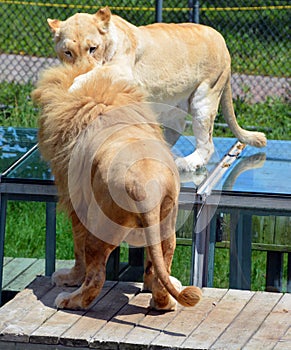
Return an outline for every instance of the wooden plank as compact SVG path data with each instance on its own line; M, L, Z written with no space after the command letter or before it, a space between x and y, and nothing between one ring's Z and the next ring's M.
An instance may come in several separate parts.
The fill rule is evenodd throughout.
M276 216L278 217L275 217L275 244L286 245L291 245L291 217L289 216L284 217L280 216Z
M150 310L148 314L138 323L122 341L122 342L119 346L119 350L132 350L138 348L139 350L144 349L148 349L149 345L163 330L175 317L180 310L180 306L176 312L166 312L162 313L154 310Z
M129 332L136 327L149 311L149 302L151 298L151 293L140 293L130 300L129 300L128 304L123 307L106 325L95 334L90 343L90 347L100 348L105 349L111 350L116 349L121 350L123 346L119 343L121 343Z
M54 295L52 299L48 299L48 305L50 308L54 308L55 312L48 319L44 319L43 322L39 323L40 327L35 327L33 331L30 336L30 343L53 344L58 344L61 336L64 333L83 316L86 312L86 310L80 310L76 311L72 310L56 310L54 305L54 301L56 297L62 290L55 291L59 288L55 287L54 290ZM115 282L107 282L104 287L104 290L101 291L100 296L96 299L95 303L97 302L114 286ZM62 289L66 291L71 292L77 289L74 287Z
M225 349L229 349L240 348L244 346L252 336L259 328L281 297L282 295L278 293L257 292L242 310L238 316L234 319L226 330L220 335L216 341L212 346L215 349L220 348Z
M2 330L1 335L1 339L5 340L21 342L29 342L31 333L39 327L43 323L48 319L50 319L53 314L57 312L56 308L54 306L54 301L56 297L59 293L63 291L63 288L57 287L52 288L51 282L49 278L42 277L40 281L44 281L43 290L47 292L40 298L32 298L32 300L24 300L28 307L25 313L22 313L17 316L17 318L10 320L8 326ZM72 291L76 288L66 288L66 291ZM39 286L37 285L34 287L38 290ZM14 307L14 304L12 300L11 306Z
M167 347L175 347L179 348L186 339L201 322L206 319L208 314L214 309L226 293L228 291L224 289L219 289L203 288L203 297L201 301L193 308L182 308L181 310L173 320L173 322L169 323L156 339L152 340L151 346L160 347L164 346Z
M98 331L105 326L110 319L125 305L129 302L130 299L140 291L141 284L135 283L131 283L119 282L118 284L114 284L114 288L108 291L100 301L92 305L88 311L74 324L61 335L60 342L62 345L73 346L88 346L97 347L94 345L95 341L95 336ZM96 342L98 342L97 338Z
M74 266L75 260L57 260L56 263L56 270L63 268L72 268Z
M39 275L45 274L44 273L44 260L42 259L37 259L26 269L21 273L13 280L5 286L5 290L17 291L21 291L22 290L32 281ZM21 258L22 264L24 259L22 259Z
M88 348L80 347L73 347L75 348L69 347L59 346L55 346L44 344L20 343L5 341L1 341L1 338L0 340L0 349L3 350L88 350Z
M12 259L13 261L13 258L11 257L4 257L3 266L7 265Z
M4 286L3 290L16 291L20 291L24 289L28 284L36 278L36 276L45 274L45 259L36 259L31 264L31 259L27 258L4 258L8 262L14 261L13 264L16 264L17 259L17 266L23 269L23 273L18 269L19 272L17 276L12 276L11 281ZM56 260L56 270L62 268L71 268L74 264L74 260ZM9 275L11 270L13 267L5 266L4 268L5 274ZM8 267L9 268L6 272L5 269Z
M61 290L71 291L76 288L68 288L52 287L49 277L37 277L28 287L0 309L0 349L56 349L74 349L78 350L91 348L107 350L117 350L150 349L154 350L169 349L223 349L266 350L271 349L284 350L291 349L291 294L285 294L204 288L202 301L195 308L186 308L179 306L177 311L164 313L148 309L151 293L140 293L142 283L114 282L106 282L104 287L99 297L87 311L74 311L56 310L54 303L55 298Z
M249 350L266 349L273 349L276 344L284 345L283 349L287 349L287 344L291 349L291 295L289 294L274 294L277 295L281 295L280 299L273 309L270 312L260 327L255 333L245 346L244 349ZM268 299L274 295L272 292L267 294ZM266 305L260 305L265 309L266 309ZM290 333L288 334L288 328ZM255 331L255 328L252 329ZM256 317L257 319L257 312Z
M278 342L274 348L274 350L291 350L291 327L289 327L289 328L285 334Z
M4 329L12 323L10 322L15 322L22 318L35 304L38 304L38 299L42 297L48 291L54 287L49 283L49 279L44 277L39 277L34 280L25 290L18 294L10 301L0 308L0 333Z
M3 278L2 289L5 289L8 284L12 282L15 278L21 274L38 259L32 258L27 258L23 259L19 258L16 258L12 260L6 265L5 264L5 268L3 271Z
M271 245L275 243L275 216L258 216L254 215L253 218L252 230L253 232L253 239L255 243L262 243L269 244Z
M183 348L192 349L198 349L202 348L207 350L225 330L229 325L237 316L249 301L254 295L254 292L237 290L229 290L224 296L217 304L202 322L194 330L182 345Z

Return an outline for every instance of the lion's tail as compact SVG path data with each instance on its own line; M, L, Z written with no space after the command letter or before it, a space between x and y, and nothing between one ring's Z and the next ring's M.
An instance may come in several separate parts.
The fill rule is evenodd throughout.
M259 147L264 147L266 144L266 137L264 133L253 131L249 131L242 128L238 125L235 114L233 106L230 79L229 77L224 89L221 99L222 112L226 121L234 135L243 143L248 144L252 146Z
M178 303L179 303L183 306L190 307L195 306L200 300L202 296L202 293L199 287L191 286L185 287L182 291L178 291L174 286L171 281L170 277L165 267L162 249L161 244L156 244L149 247L151 255L152 262L156 272L160 280L172 297L176 299Z

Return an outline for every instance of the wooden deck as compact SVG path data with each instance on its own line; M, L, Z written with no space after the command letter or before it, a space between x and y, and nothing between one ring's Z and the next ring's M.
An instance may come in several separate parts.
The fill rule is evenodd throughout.
M88 311L71 311L57 310L54 306L54 300L58 293L64 290L69 291L73 288L60 288L52 286L48 277L38 276L29 286L19 293L10 301L0 308L0 350L35 349L35 350L60 349L82 350L90 348L111 350L150 349L255 349L280 349L284 350L291 349L291 294L287 294L206 288L203 291L204 298L195 308L187 308L179 307L176 312L161 313L148 309L151 294L141 292L141 283L107 281L101 294Z
M4 257L3 282L3 292L2 299L4 302L10 299L14 295L18 292L23 290L27 286L34 280L36 276L45 274L45 259L27 258L18 258ZM74 262L73 260L56 260L56 269L73 266Z

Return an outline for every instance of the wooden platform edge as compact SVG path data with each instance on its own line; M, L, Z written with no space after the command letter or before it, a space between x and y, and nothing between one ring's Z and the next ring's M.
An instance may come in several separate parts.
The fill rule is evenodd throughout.
M76 288L64 288L53 286L48 277L37 277L30 285L0 309L0 350L70 350L100 349L105 350L152 350L181 349L185 350L206 349L245 349L250 350L265 349L291 349L291 294L246 291L230 289L203 288L203 297L200 303L193 308L178 307L177 311L163 313L149 309L151 293L142 292L142 283L106 281L100 295L88 310L73 311L67 310L57 310L54 305L55 297L62 291L71 291Z

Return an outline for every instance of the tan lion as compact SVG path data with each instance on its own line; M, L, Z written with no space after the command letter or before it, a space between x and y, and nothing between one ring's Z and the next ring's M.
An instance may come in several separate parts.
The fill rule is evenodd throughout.
M39 144L42 155L50 162L59 194L60 203L72 220L76 263L72 269L63 269L54 273L53 280L57 285L82 285L72 293L60 293L56 299L56 306L60 308L78 309L88 307L100 292L106 278L106 263L110 254L123 240L138 246L146 246L147 256L144 277L144 287L152 291L151 307L161 310L173 310L176 306L176 301L185 306L193 306L200 300L201 292L199 288L193 286L182 289L179 281L170 276L171 265L175 247L175 226L178 202L179 184L179 175L171 153L162 136L161 129L148 105L141 90L135 85L131 85L126 81L115 81L105 72L101 71L72 93L68 91L76 76L86 71L77 67L63 65L45 71L32 95L34 100L41 108L39 136Z
M181 24L169 24L159 23L138 27L111 13L108 7L101 9L95 14L78 13L64 21L48 19L49 26L54 35L55 44L57 55L62 61L72 64L79 62L94 62L96 69L86 75L78 77L72 89L76 89L90 76L100 68L114 70L116 79L123 78L133 81L144 88L147 92L150 101L174 105L188 111L193 117L193 132L196 138L196 151L183 159L178 159L177 163L180 169L193 171L197 168L206 164L214 151L214 147L212 138L214 122L220 102L224 116L232 132L241 142L258 147L266 146L266 139L263 133L244 130L237 123L233 107L230 81L231 75L231 59L223 37L215 30L207 26L187 23Z

